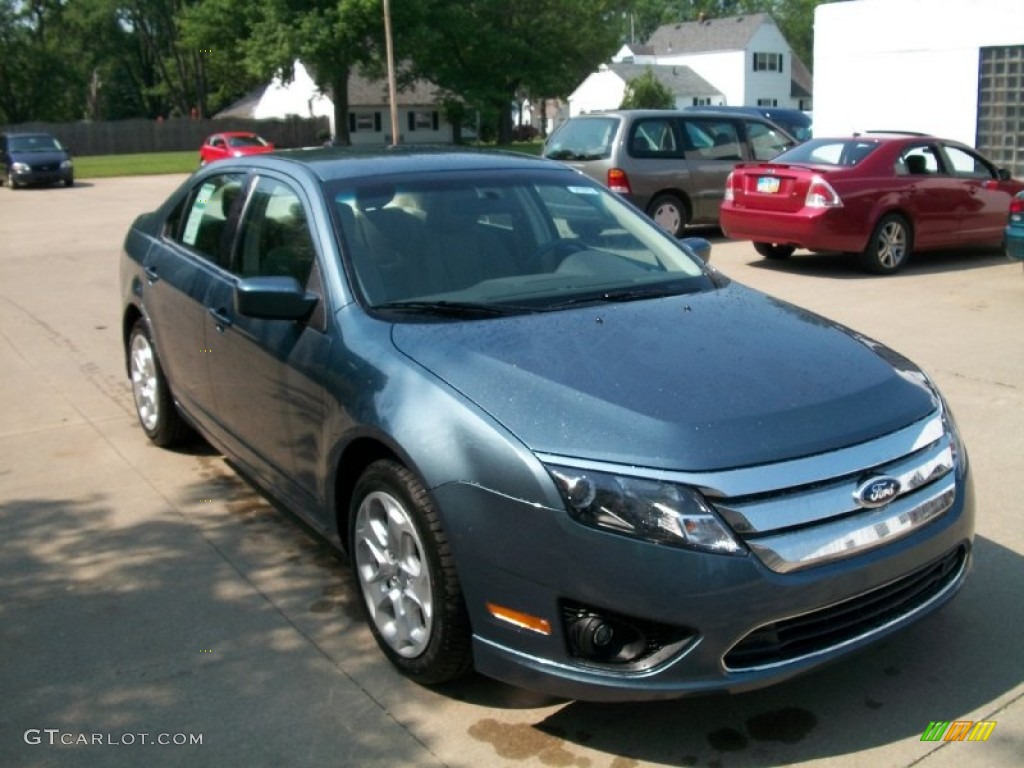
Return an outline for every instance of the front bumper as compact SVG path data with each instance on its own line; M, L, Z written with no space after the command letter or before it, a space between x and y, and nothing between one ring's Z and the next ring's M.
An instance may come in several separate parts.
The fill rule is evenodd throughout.
M955 497L945 512L905 535L849 556L791 570L772 569L751 552L741 556L712 554L652 544L581 526L563 510L523 502L473 485L455 484L434 489L455 553L474 632L474 658L478 671L518 686L557 696L599 701L671 698L703 692L747 690L776 683L841 657L909 625L945 604L961 587L971 566L975 501L966 467L958 470ZM596 663L575 653L568 608L576 606L604 616L625 617L668 641L644 661L622 665ZM496 605L545 621L551 630L545 633L503 620L488 607Z
M14 182L20 186L51 184L72 182L74 177L73 168L64 169L57 167L43 166L45 167L32 167L27 171L12 171L11 176Z

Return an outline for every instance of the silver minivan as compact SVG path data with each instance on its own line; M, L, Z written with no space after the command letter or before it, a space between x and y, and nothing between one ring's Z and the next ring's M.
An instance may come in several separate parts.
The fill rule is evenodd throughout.
M737 162L752 160L769 160L798 142L784 130L768 120L752 115L670 110L616 110L573 117L561 124L545 143L544 157L559 160L580 170L631 201L676 237L681 237L687 225L717 225L726 178Z

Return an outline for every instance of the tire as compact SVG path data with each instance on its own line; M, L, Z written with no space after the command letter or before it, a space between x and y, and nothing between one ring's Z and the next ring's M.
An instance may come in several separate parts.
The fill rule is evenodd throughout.
M63 181L65 187L73 187L74 185L74 179L72 178L68 178Z
M756 252L766 259L775 260L784 260L789 258L795 251L795 247L786 245L781 245L773 243L759 242L754 242L753 245Z
M686 206L680 198L672 194L662 194L655 197L648 206L647 212L651 219L671 235L677 238L681 237L684 233L688 218Z
M149 439L158 446L167 447L180 443L190 434L191 430L177 409L151 339L151 334L144 320L138 319L130 331L126 352L136 412L141 426Z
M433 685L451 681L465 674L472 666L470 625L452 555L436 511L425 489L408 469L392 460L380 460L370 465L356 483L350 507L349 553L353 573L361 593L366 620L381 650L402 673L420 684Z
M893 274L904 266L911 252L913 241L913 237L909 224L903 216L896 214L888 214L880 219L874 229L865 249L860 256L861 263L865 270L877 274Z

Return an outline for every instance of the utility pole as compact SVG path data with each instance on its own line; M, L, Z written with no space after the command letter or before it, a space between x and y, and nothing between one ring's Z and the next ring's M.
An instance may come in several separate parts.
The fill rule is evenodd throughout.
M390 0L383 0L383 5L385 28L388 86L392 134L392 146L397 146L399 142L399 128L394 60L391 25Z

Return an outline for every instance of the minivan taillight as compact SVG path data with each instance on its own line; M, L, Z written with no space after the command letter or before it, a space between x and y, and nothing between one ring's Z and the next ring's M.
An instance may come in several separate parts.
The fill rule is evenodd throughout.
M607 186L614 192L624 195L631 195L632 192L627 175L623 170L616 168L611 168L607 174Z
M811 180L805 200L805 206L812 208L835 208L842 207L843 203L838 195L828 182L820 176L814 175Z

